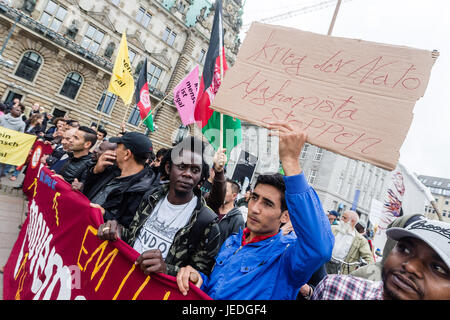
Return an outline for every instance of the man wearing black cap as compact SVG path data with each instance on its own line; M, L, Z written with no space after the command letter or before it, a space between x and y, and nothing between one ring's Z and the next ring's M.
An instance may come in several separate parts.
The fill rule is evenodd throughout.
M152 144L149 138L142 133L134 132L129 132L121 137L115 137L110 139L110 143L116 143L118 147L114 150L109 150L104 152L100 157L97 163L92 169L86 181L83 192L91 201L91 206L100 208L104 213L104 220L116 220L122 226L128 227L132 219L145 192L152 188L155 178L154 174L149 170L145 166L148 155L152 149Z

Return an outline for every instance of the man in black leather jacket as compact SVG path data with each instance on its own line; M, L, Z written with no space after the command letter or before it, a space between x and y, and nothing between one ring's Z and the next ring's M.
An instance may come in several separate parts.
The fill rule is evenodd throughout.
M93 166L92 156L89 152L90 148L96 143L97 137L95 131L82 125L69 140L69 148L71 152L69 154L69 159L61 169L55 172L67 182L72 183L76 179L81 182L85 182L89 168Z
M128 132L123 137L117 138L111 138L110 141L118 144L116 150L107 150L100 156L96 165L90 169L89 173L82 192L92 201L92 206L100 208L103 212L105 221L110 220L116 220L123 226L128 227L135 214L143 196L154 184L159 185L155 174L146 165L146 161L152 147L152 143L148 137L141 133L135 132Z

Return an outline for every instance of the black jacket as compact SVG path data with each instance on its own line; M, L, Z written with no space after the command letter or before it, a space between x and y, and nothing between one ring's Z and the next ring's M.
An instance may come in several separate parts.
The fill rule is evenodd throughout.
M132 220L145 193L159 183L158 182L153 172L146 167L135 175L122 186L111 191L107 196L105 202L101 205L105 210L104 221L115 220L124 227L128 227ZM96 194L102 190L104 186L117 177L119 177L121 172L119 168L115 166L110 166L105 169L105 171L99 174L93 174L91 169L84 186L83 193L91 200Z
M53 166L57 161L61 159L64 154L66 154L66 150L65 152L61 144L58 144L54 150L51 154L47 159L46 162L49 167Z
M71 152L69 155L69 159L63 167L56 173L61 175L66 182L72 183L76 178L79 181L84 183L86 179L89 169L95 164L92 160L92 155L90 154L83 156L79 158L75 158Z
M234 207L221 219L219 223L220 235L220 245L222 245L229 236L234 233L239 233L240 228L244 229L244 220L241 212L238 207Z
M37 136L43 131L41 126L38 126L40 125L33 127L30 131L29 129L30 125L28 123L25 128L24 133L26 133L31 135L35 135Z
M93 173L94 165L89 170L83 188L83 194L90 200L108 183L112 180L117 177L121 175L121 170L116 166L110 166L106 167L104 171L100 173L96 174Z

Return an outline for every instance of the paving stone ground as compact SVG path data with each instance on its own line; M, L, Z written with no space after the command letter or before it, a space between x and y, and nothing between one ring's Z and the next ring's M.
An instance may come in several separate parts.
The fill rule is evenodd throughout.
M10 254L10 252L17 238L20 231L19 227L22 224L26 217L27 207L28 203L21 189L14 189L22 183L23 179L23 175L21 174L16 181L10 181L8 176L0 179L0 267L5 265ZM0 274L0 300L3 300L3 274Z

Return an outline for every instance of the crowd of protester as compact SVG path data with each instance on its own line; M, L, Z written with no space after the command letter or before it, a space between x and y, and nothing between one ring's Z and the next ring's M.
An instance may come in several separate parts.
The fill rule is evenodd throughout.
M326 215L315 190L308 184L298 159L306 140L306 134L286 123L276 123L271 126L271 134L279 137L279 155L284 174L262 174L240 199L241 187L238 182L226 178L226 151L220 148L214 156L211 169L205 159L204 152L207 146L202 140L189 136L170 148L155 150L149 137L139 132L123 132L111 137L103 127L85 126L75 119L55 118L36 103L26 118L25 109L17 98L12 103L0 106L0 126L33 135L53 148L52 154L42 157L41 162L52 170L56 176L71 184L72 189L83 193L91 201L91 207L99 209L103 213L104 223L98 227L98 237L104 240L115 241L120 238L140 253L136 263L145 274L158 272L175 276L181 293L187 294L191 282L216 299L450 299L450 224L429 220L412 212L389 227L387 234L389 238L383 251L383 261L377 262L367 231L357 212L350 210L343 212L330 211ZM9 180L16 180L23 169L0 163L0 176L11 174ZM362 262L345 272L340 272L336 260L349 264Z

